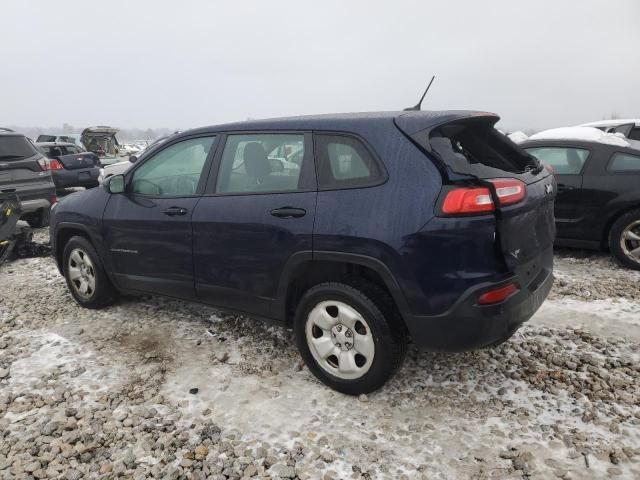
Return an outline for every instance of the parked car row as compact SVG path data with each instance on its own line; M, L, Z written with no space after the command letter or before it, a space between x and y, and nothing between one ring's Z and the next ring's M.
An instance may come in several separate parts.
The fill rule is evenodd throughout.
M48 226L50 207L56 200L56 194L70 187L79 187L90 188L99 186L101 167L120 160L118 156L118 142L115 136L118 130L110 127L89 127L80 134L48 135L39 135L35 143L19 133L6 128L0 128L0 193L15 193L20 200L22 216L33 228Z
M100 159L100 165L108 165L120 161L119 156L120 146L116 136L118 129L106 126L86 127L81 134L70 134L56 135L42 134L37 137L36 143L54 142L59 143L72 143L86 151L96 154Z

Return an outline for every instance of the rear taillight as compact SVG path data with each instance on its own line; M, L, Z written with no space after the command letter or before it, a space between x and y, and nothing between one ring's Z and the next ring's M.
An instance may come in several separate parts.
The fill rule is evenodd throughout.
M489 188L483 187L459 187L448 191L442 205L442 212L447 215L466 214L489 212L494 211L494 205ZM526 185L518 179L494 179L490 181L495 187L499 202L501 206L511 205L520 202L524 198L526 190Z
M42 158L38 160L38 163L40 167L43 171L54 170L60 170L64 168L62 164L59 160L55 159Z
M55 159L51 159L49 165L49 170L60 170L64 168L62 164L59 160Z
M478 297L477 303L480 305L489 305L499 303L506 300L511 296L517 293L519 290L515 283L511 283L511 284L490 290L485 292Z

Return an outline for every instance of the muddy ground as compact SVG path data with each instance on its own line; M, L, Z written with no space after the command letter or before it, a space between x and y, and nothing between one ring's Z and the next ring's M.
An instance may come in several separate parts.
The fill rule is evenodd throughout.
M0 267L0 478L213 478L387 479L531 478L640 478L640 273L618 267L607 255L564 250L556 252L556 284L544 307L507 343L495 349L461 354L433 354L410 349L405 367L385 388L371 395L355 398L341 395L318 383L301 362L288 331L198 305L153 297L127 298L103 311L87 311L75 305L51 258L21 259Z

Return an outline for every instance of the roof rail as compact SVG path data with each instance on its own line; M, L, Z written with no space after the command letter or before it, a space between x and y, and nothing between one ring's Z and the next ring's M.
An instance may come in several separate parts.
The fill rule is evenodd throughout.
M4 127L0 127L0 131L13 132L14 132L14 130Z

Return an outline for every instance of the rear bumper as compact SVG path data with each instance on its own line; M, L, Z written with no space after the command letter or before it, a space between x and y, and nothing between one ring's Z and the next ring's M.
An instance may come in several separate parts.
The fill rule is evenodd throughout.
M41 198L42 199L21 200L20 204L21 208L21 213L24 214L28 213L35 212L41 209L49 209L51 205L51 201L49 199Z
M550 247L540 258L518 269L516 274L495 283L485 283L471 288L444 314L433 316L408 316L405 320L413 341L419 347L434 351L462 351L485 347L507 338L525 322L531 318L545 300L553 284L553 251ZM520 291L498 304L483 306L477 305L478 296L486 290L506 285L516 281Z
M96 167L92 168L88 168L73 170L56 170L52 171L53 180L57 189L58 188L77 187L90 187L98 185L98 180L100 169Z

